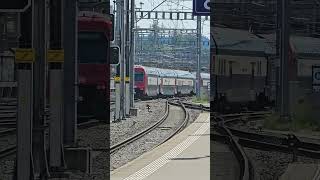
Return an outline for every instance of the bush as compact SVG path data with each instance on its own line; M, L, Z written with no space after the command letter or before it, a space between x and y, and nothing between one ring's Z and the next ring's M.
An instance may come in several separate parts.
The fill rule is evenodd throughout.
M209 101L208 97L203 96L199 97L201 98L193 97L192 102L197 103L208 103Z
M293 127L297 130L306 129L311 130L315 130L319 128L319 123L315 117L313 117L313 114L316 113L312 110L311 103L305 101L301 99L293 108L292 118L293 122Z
M297 104L294 105L292 109L292 113L291 120L288 122L282 122L280 118L280 114L276 113L273 114L267 117L264 122L264 127L268 129L287 131L311 131L320 130L320 124L315 117L313 117L314 112L313 111L311 105L311 103L307 102L303 99L300 99Z
M275 114L272 114L266 117L264 122L263 126L268 129L275 130L286 131L291 130L290 124L281 121L280 116L278 113L273 113Z

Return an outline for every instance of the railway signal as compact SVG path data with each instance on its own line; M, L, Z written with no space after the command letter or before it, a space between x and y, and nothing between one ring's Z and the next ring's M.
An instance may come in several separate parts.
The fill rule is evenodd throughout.
M111 48L110 53L111 51L110 58L110 64L118 65L119 64L120 54L120 50L119 46L111 46Z

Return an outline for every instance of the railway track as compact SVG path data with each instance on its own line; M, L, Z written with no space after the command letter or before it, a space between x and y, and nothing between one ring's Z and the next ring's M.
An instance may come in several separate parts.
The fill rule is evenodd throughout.
M284 135L274 134L271 133L265 134L261 131L262 132L250 132L235 128L234 124L242 122L246 123L252 121L256 121L260 119L256 117L260 113L260 115L265 114L269 114L266 112L259 112L257 113L245 114L246 118L242 118L242 115L236 118L226 119L222 119L218 122L229 129L230 132L239 138L239 142L242 146L256 149L277 151L282 152L289 153L293 153L294 150L297 156L298 155L314 158L320 159L320 144L299 140L301 139L293 134L288 134ZM260 118L261 119L262 115Z
M248 179L254 179L254 167L250 167L250 160L246 157L245 153L239 153L240 151L243 152L243 147L266 151L275 151L290 154L294 157L299 156L303 156L316 159L320 159L320 144L313 143L305 141L301 141L299 138L292 134L284 135L267 134L263 134L259 132L250 132L237 128L236 127L238 123L246 123L263 119L263 118L271 112L265 111L263 112L250 112L235 114L229 114L223 115L213 114L214 121L213 128L214 130L219 132L219 134L213 133L211 137L215 140L234 144L233 146L234 152L238 151L237 156L240 164L241 163L243 164L241 166L242 176L238 178L243 180Z
M211 136L214 141L216 141L227 144L229 148L233 153L236 158L237 162L239 165L239 172L231 172L237 174L239 174L238 175L237 179L242 180L249 180L252 178L251 174L252 174L250 165L249 160L241 146L238 142L238 138L232 134L232 132L225 126L219 126L218 123L220 121L221 117L214 115L214 119L215 123L213 124L214 130L216 132L211 133ZM230 176L230 173L225 176ZM231 162L230 165L232 164Z
M169 115L169 106L171 105L175 106L179 106L182 108L185 115L184 114L184 119L183 121L178 128L175 129L174 132L167 137L160 143L157 145L159 145L165 142L171 138L183 129L187 125L189 118L188 112L187 111L182 103L173 102L171 101L167 101L166 104L166 109L165 113L158 121L142 131L112 146L111 145L110 152L111 154L115 153L118 150L123 147L143 137L147 134L156 129L162 124L166 121Z
M236 127L240 124L250 126L250 122L262 120L269 114L272 112L268 111L248 111L234 114L225 114L211 113L212 130L211 137L215 142L220 142L228 145L236 157L240 168L239 177L238 179L244 180L255 179L255 169L251 165L250 159L247 156L243 148L250 148L270 152L268 151L290 154L294 157L301 156L316 159L320 159L320 144L303 140L293 134L275 134L269 132L266 134L260 129L251 128L261 132L250 132ZM201 109L206 111L207 109L191 103L184 103L188 108L195 109Z

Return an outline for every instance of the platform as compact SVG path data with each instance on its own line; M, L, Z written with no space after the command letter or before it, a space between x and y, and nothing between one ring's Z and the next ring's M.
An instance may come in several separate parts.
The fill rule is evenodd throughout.
M304 164L292 163L291 165L290 163L285 173L281 176L279 180L320 180L320 164Z
M111 172L111 180L161 180L165 179L172 180L178 180L182 179L187 180L192 180L196 179L203 180L209 180L210 178L210 117L209 113L202 113L196 120L183 131L168 141L127 164Z

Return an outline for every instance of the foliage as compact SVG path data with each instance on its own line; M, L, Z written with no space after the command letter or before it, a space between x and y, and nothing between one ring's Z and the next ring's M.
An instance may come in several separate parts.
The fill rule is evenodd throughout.
M289 122L285 122L281 121L280 116L280 114L276 113L273 114L267 117L264 122L264 127L268 129L278 130L289 131L319 131L320 129L320 124L315 117L312 116L314 113L310 104L310 103L305 101L301 99L299 102L294 105L293 104L292 113L293 111L291 118Z
M206 96L201 96L200 98L194 97L192 98L192 102L197 103L208 103L209 101L208 97Z

